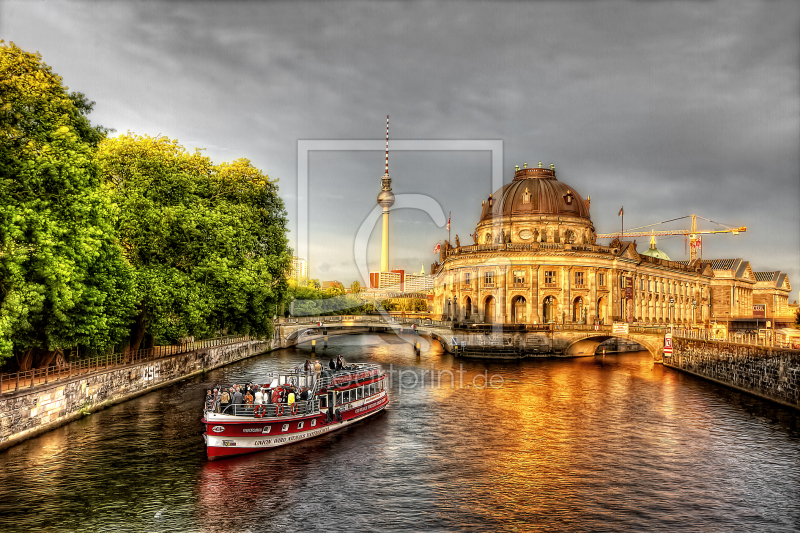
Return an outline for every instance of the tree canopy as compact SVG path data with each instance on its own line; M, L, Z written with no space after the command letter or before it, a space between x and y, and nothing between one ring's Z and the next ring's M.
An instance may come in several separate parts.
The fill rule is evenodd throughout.
M140 296L136 321L131 331L131 349L137 349L147 332L157 341L173 341L184 336L211 336L225 331L268 336L272 331L272 317L284 297L287 285L285 274L290 264L291 254L287 246L285 210L274 182L244 159L216 166L198 150L190 153L174 140L129 134L102 141L97 158L102 174L120 211L118 230L125 254L133 268L137 291Z
M112 346L126 335L136 295L132 282L132 270L124 259L115 235L114 222L119 213L103 190L94 157L97 144L105 136L106 130L91 125L87 117L93 106L81 93L69 93L62 80L39 56L0 41L0 209L0 362L14 353L23 369L35 364L47 364L59 350L78 345L98 347Z

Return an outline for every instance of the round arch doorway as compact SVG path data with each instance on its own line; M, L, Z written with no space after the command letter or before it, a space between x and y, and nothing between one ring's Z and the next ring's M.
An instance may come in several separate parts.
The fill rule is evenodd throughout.
M606 298L602 297L597 300L597 322L601 324L605 324L605 320L607 315L606 306Z
M548 323L555 322L556 318L555 314L556 310L556 301L554 296L549 296L544 299L543 304L543 310L542 315L543 319L543 323Z
M584 313L584 309L583 298L579 296L573 300L572 319L573 322L584 322L585 317Z
M492 296L488 296L484 303L484 323L495 323L496 305L496 299Z
M471 318L472 312L472 304L471 299L468 295L465 299L464 303L465 313L465 320L469 320Z
M527 318L526 314L527 302L523 296L519 295L513 298L511 304L511 315L512 323L518 324L522 324L527 323Z

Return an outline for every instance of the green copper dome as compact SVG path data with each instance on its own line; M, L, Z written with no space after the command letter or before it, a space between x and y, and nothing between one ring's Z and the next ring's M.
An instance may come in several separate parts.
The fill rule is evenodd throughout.
M640 254L643 255L655 258L666 260L670 260L669 256L665 253L656 247L656 243L655 236L652 236L650 242L650 248Z

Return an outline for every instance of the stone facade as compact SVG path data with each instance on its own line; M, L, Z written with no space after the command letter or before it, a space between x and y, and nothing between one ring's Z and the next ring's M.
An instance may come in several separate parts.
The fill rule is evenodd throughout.
M0 445L1 449L95 411L126 400L208 370L263 353L280 346L280 342L256 341L247 341L242 343L211 347L138 364L53 382L48 385L35 387L29 390L23 389L15 393L0 398Z
M676 337L673 341L673 356L664 358L665 365L681 370L796 408L800 408L800 351L717 341L706 341Z
M513 181L494 193L483 205L480 220L473 235L474 245L452 247L447 241L440 252L440 260L433 265L434 283L433 314L438 318L459 322L533 324L551 323L568 324L609 324L614 320L648 325L707 326L710 320L710 282L714 275L710 267L696 262L688 264L638 253L636 243L616 240L607 246L597 245L595 229L589 216L589 204L572 188L556 180L554 169L524 168L516 171Z

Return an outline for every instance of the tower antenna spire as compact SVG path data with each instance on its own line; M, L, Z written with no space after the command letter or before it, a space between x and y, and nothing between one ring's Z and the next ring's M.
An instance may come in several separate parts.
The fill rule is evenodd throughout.
M388 175L388 171L389 149L389 117L387 114L387 122L386 141L385 164L385 174Z

